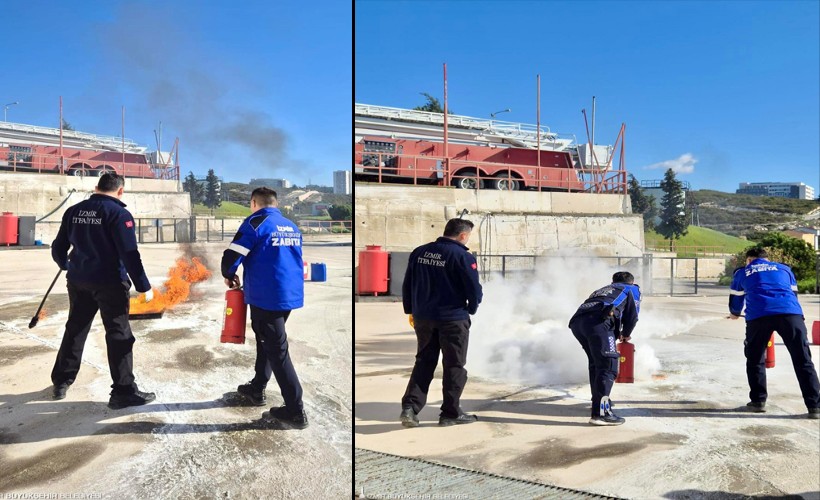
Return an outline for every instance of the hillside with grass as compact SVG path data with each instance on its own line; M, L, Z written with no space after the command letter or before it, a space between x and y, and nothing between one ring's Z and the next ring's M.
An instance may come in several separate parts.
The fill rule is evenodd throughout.
M673 249L682 257L691 255L718 254L733 254L755 244L749 240L726 234L708 228L689 225L688 234L673 242ZM645 238L646 247L650 250L669 251L670 242L654 231L645 231Z
M781 231L803 226L820 226L820 203L816 200L802 200L774 197L727 193L709 190L699 190L686 192L686 208L700 226L736 236L740 236L762 231Z
M208 216L212 215L217 218L232 217L248 217L251 213L250 208L233 202L223 201L220 206L212 211L203 204L197 204L193 205L192 210L194 215L204 215Z

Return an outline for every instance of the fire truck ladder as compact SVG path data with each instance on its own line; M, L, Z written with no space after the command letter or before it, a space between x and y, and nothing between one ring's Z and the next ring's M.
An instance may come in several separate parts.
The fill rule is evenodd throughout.
M123 139L119 137L98 135L71 130L63 130L62 133L64 145L71 147L78 147L98 149L104 149L117 152L122 151L124 146L125 152L134 153L144 153L146 148L129 139ZM60 129L32 125L6 122L0 122L0 137L9 140L13 139L47 145L59 145Z
M535 149L538 145L538 127L534 125L448 114L448 127L467 129L478 132L478 136L485 142L509 144L513 146ZM415 123L422 125L443 126L444 120L443 114L430 112L363 104L356 103L355 108L355 116L377 118L390 121ZM541 126L540 136L540 146L542 150L549 150L562 151L570 149L575 141L573 136L566 136L551 132L548 127Z

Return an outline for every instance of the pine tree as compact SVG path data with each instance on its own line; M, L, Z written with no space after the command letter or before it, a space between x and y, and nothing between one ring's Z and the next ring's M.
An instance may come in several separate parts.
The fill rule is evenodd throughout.
M642 214L644 221L644 230L650 230L654 229L655 225L654 219L657 215L657 209L654 196L646 196L637 180L634 176L630 176L629 186L629 190L633 214L634 213Z
M414 107L413 110L425 111L429 112L440 113L444 113L443 107L441 103L437 98L433 96L428 93L421 93L425 98L427 102L423 105ZM448 115L455 114L450 108L448 111Z
M203 188L201 184L197 181L193 173L189 171L189 174L187 175L183 184L183 190L189 193L191 200L192 205L202 203L203 193Z
M221 206L221 192L219 179L215 174L213 169L209 169L206 179L205 195L204 204L212 210Z
M661 184L661 188L665 194L662 198L661 203L661 222L656 229L659 234L670 240L670 250L672 250L673 240L678 239L688 233L688 221L686 215L683 183L677 180L673 169L668 169Z

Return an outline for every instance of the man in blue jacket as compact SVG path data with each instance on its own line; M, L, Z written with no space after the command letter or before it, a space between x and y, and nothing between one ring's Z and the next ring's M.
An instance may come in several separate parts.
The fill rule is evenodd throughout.
M411 253L402 288L404 312L412 315L418 346L415 364L402 403L401 422L406 428L419 426L417 415L426 404L428 390L441 352L443 368L443 396L439 424L443 426L472 423L478 419L475 415L464 413L460 407L460 398L467 380L466 359L470 322L469 316L475 314L482 298L482 289L479 280L476 261L465 246L469 239L473 226L471 221L458 218L447 221L443 235L434 242L420 246Z
M138 391L133 374L132 346L135 340L130 327L129 318L131 278L137 291L144 292L146 301L152 300L153 294L138 251L134 220L121 200L124 188L124 177L108 172L100 177L94 195L66 210L56 238L52 244L52 258L60 268L67 271L67 287L70 307L63 338L51 375L54 399L64 399L69 386L74 382L80 367L83 350L93 319L99 310L106 332L105 336L109 367L113 382L108 406L113 409L142 405L155 399L155 394Z
M634 282L634 277L631 273L623 271L613 275L611 284L595 291L588 298L578 309L569 322L569 327L584 350L588 358L589 379L592 395L592 402L590 424L603 426L620 425L626 421L612 412L609 398L619 367L619 356L615 346L615 340L629 340L632 332L638 320L641 296L639 287Z
M266 404L265 388L273 373L284 400L284 405L263 413L263 420L288 428L305 429L308 425L302 399L303 391L289 355L285 324L292 310L303 307L304 295L304 283L302 249L302 236L295 223L283 217L279 210L276 192L266 187L259 187L252 192L250 206L253 213L243 222L229 247L224 252L221 264L221 271L228 288L238 288L242 282L236 274L239 265L243 264L244 292L245 302L250 305L252 328L256 335L256 349L255 376L251 381L238 387L238 392L258 407Z
M746 333L744 353L746 358L746 372L750 388L748 410L755 412L765 412L767 396L765 361L765 353L771 334L775 331L780 335L790 355L808 413L809 418L820 419L820 381L811 358L803 312L797 298L797 283L790 266L767 260L768 254L764 248L755 247L746 251L746 266L735 271L730 292L729 306L731 319L739 319L745 302L746 312Z

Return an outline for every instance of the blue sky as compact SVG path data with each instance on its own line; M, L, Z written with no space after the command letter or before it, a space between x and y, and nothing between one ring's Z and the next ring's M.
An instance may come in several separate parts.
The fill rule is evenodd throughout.
M447 63L449 107L458 114L481 117L509 107L513 112L497 115L499 119L536 124L536 75L541 74L541 123L558 132L573 134L583 143L587 141L581 108L591 112L592 96L596 96L596 144L613 144L622 122L626 124L626 168L640 180L662 179L666 168L673 167L694 188L734 192L740 182L804 182L820 190L820 1L793 1L534 1L528 2L456 1L426 2L357 0L355 16L355 102L406 108L424 104L420 91L442 98L442 63Z
M181 170L203 176L211 168L227 181L249 182L250 178L272 177L286 178L299 185L308 183L332 185L332 171L350 168L351 148L352 48L352 10L349 3L324 0L306 2L230 1L34 1L3 2L3 42L0 54L5 69L0 91L0 105L20 101L8 109L8 121L54 127L58 125L58 99L63 96L65 118L77 130L117 137L121 132L121 106L126 108L125 137L156 150L154 132L162 121L164 151L179 137Z

